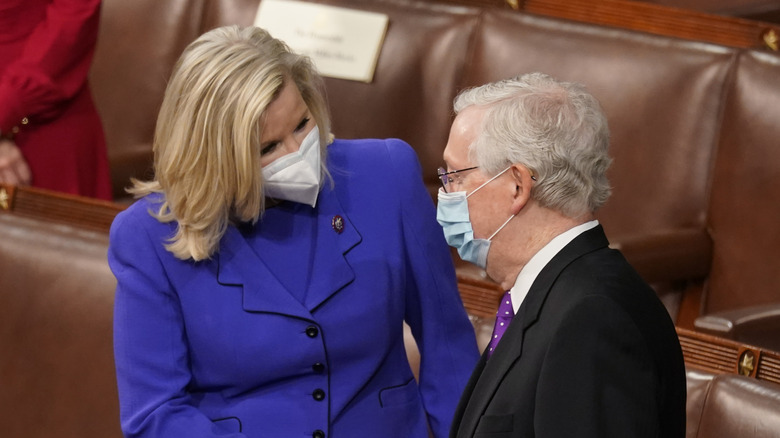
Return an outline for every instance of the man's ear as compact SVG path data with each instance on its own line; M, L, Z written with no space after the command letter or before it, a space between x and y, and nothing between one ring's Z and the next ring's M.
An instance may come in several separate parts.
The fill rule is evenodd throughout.
M522 210L531 199L531 189L535 181L535 179L532 173L526 166L519 164L513 164L510 169L509 172L515 184L515 188L512 206L512 213L517 214Z

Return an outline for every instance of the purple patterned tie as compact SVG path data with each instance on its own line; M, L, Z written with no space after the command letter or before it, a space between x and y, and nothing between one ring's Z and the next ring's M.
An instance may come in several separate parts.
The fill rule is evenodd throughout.
M507 290L502 297L501 302L498 309L495 323L487 354L488 359L492 355L495 348L506 330L514 315L511 299L511 290Z

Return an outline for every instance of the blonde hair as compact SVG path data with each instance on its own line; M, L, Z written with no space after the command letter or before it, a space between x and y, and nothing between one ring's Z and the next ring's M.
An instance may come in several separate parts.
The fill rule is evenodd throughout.
M330 138L330 123L322 80L308 57L295 54L282 41L273 38L265 31L256 27L227 26L208 31L188 46L176 63L159 112L154 139L154 180L144 182L136 180L128 191L138 197L157 192L163 196L163 201L158 211L151 213L161 222L177 222L177 232L166 244L166 249L182 260L193 259L197 261L211 257L230 224L234 222L257 222L265 208L259 146L265 110L279 94L286 80L293 80L319 128L323 158Z

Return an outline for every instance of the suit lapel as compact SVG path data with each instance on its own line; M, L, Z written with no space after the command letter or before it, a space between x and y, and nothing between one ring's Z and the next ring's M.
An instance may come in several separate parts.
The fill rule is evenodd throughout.
M537 321L543 305L557 277L570 263L587 253L608 246L608 241L600 225L581 234L560 251L543 269L538 275L499 344L490 359L486 361L486 355L484 354L467 388L471 393L463 409L463 415L457 437L472 437L479 421L502 381L510 369L521 357L525 331ZM464 392L464 398L468 396L468 392ZM480 368L482 373L476 375Z
M524 332L527 326L521 307L505 332L499 344L488 361L486 352L484 352L475 373L471 378L469 386L472 390L470 396L464 409L458 437L472 437L481 418L503 379L514 362L519 359L522 351L522 341ZM512 339L510 344L502 339ZM481 373L477 374L481 368Z
M484 352L474 369L466 386L463 391L453 417L453 422L451 426L450 433L450 438L458 438L472 436L479 417L477 416L475 421L475 415L482 412L474 407L478 403L471 401L476 398L473 394L476 386L482 375L487 360L487 356Z

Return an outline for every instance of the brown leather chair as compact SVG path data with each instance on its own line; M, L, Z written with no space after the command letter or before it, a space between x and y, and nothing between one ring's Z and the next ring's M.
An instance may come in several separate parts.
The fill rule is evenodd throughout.
M531 71L542 71L564 80L583 83L602 103L611 127L611 150L614 160L609 176L614 188L612 197L598 214L613 244L623 250L645 279L654 285L659 294L674 294L667 306L674 317L680 292L678 280L705 277L709 264L709 238L704 230L711 168L717 143L723 90L736 61L736 51L728 48L518 13L510 10L487 10L475 39L473 53L465 73L465 84L475 85Z
M152 140L158 111L172 67L184 47L199 35L203 2L143 0L104 0L102 4L101 19L97 46L91 73L91 83L96 104L104 125L111 169L114 199L127 203L132 199L124 192L130 183L130 178L149 178L152 174Z
M102 438L121 437L112 345L113 302L115 281L106 261L108 241L107 225L120 208L112 204L28 188L0 186L0 249L0 343L3 347L0 356L0 375L2 379L0 394L0 429L3 436L36 438L59 437Z
M686 438L694 438L698 436L699 425L706 398L709 392L712 380L716 376L714 374L697 370L686 369L687 394L686 411Z
M736 437L775 438L780 430L780 412L777 408L780 404L780 385L731 374L716 375L701 371L687 369L686 438L717 438Z
M760 438L776 438L780 430L780 385L769 382L764 382L737 375L720 375L713 378L698 423L698 430L695 436L701 438L745 437Z
M678 327L677 331L681 344L686 365L687 387L687 438L715 438L748 436L755 437L776 437L780 426L780 353Z
M780 99L780 55L748 50L740 56L725 105L708 215L708 228L713 240L712 266L704 288L701 313L705 316L695 322L695 328L718 335L780 351L780 258L777 254L780 247L780 235L777 231L780 206L780 130L778 106Z

